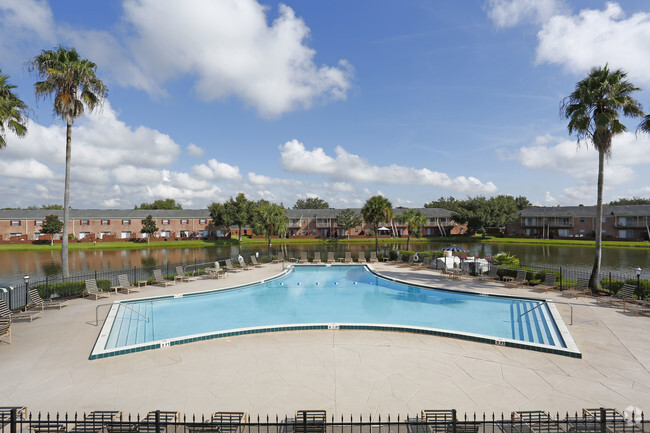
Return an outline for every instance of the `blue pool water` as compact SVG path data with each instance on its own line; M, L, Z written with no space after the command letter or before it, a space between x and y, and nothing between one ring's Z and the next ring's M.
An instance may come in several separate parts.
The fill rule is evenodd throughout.
M303 324L349 324L394 325L399 328L434 329L513 340L556 348L565 348L566 344L547 304L538 300L484 295L411 286L377 276L363 266L298 266L285 276L260 284L206 293L123 302L116 309L103 350L111 350L184 337L223 332L228 330ZM535 307L539 307L526 314L521 314Z

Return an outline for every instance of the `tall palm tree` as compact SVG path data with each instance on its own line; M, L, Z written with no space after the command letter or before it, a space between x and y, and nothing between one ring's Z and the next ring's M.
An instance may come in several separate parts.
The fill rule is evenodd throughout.
M414 232L418 237L423 225L427 223L427 219L419 210L411 209L407 209L396 218L401 224L406 224L408 233L407 242L407 250L411 251L410 250L410 242L411 236Z
M38 80L35 84L35 95L38 99L50 97L54 100L54 112L62 118L67 124L66 135L66 148L63 231L62 248L62 271L65 278L69 277L68 256L68 233L70 180L71 130L75 119L83 115L85 106L90 112L100 105L106 96L107 89L103 82L96 76L96 64L86 59L81 58L78 52L73 48L67 49L60 44L55 50L44 50L30 61L28 65L29 70L36 74Z
M642 131L650 133L650 115L646 115L644 119L640 125L639 124L639 129Z
M258 231L264 232L269 248L271 245L271 236L276 235L282 235L285 233L288 226L288 218L285 214L285 210L283 206L269 202L265 200L261 200L256 204L255 211L255 224Z
M596 67L592 69L587 77L576 84L574 92L562 101L560 111L562 116L569 120L568 127L569 133L577 136L579 146L582 140L590 141L598 152L599 156L596 227L595 231L596 247L593 269L589 280L589 286L593 292L598 291L598 279L600 270L602 241L602 204L604 161L611 156L612 136L626 131L626 127L619 121L619 114L632 117L639 117L644 115L640 103L630 96L633 92L641 90L625 79L627 74L622 70L611 71L606 64L605 67Z
M0 69L0 149L6 147L6 129L13 131L18 137L22 137L27 133L26 118L28 109L26 104L13 93L16 86L8 83L9 76L2 74Z
M387 199L381 195L377 195L368 199L361 210L362 217L365 222L373 225L376 239L376 252L378 252L378 227L380 222L390 222L393 217L392 203Z

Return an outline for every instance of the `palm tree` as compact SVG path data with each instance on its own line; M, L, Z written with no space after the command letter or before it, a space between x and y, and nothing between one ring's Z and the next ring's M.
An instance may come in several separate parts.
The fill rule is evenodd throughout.
M0 69L0 149L6 147L6 128L12 131L19 137L23 137L27 131L26 123L27 105L12 92L17 86L8 83L9 76L2 74Z
M598 282L601 260L602 236L602 204L604 161L611 156L612 136L626 131L626 127L618 120L621 113L626 116L639 117L644 115L640 103L631 97L632 92L641 90L625 79L627 75L623 70L610 71L606 64L605 67L597 67L592 69L587 77L576 84L574 92L562 101L560 111L561 115L569 120L568 129L570 134L576 134L579 146L581 141L586 140L592 143L599 155L596 227L595 231L596 247L594 263L589 282L589 286L594 293L598 290Z
M288 225L288 218L285 214L285 210L283 206L269 202L265 200L261 200L255 205L254 216L256 230L264 233L269 247L271 246L271 236L276 235L282 235L286 232Z
M62 118L67 124L66 135L66 148L63 231L62 248L62 269L64 278L69 277L68 258L68 233L70 180L71 132L74 119L83 115L85 106L91 111L101 104L107 93L107 89L103 82L96 76L96 64L86 59L82 59L74 48L68 49L60 45L54 50L44 50L30 61L28 65L29 70L35 73L38 80L35 84L35 95L37 99L48 97L53 97L54 103L54 112Z
M407 250L410 251L410 244L411 234L414 233L419 237L422 226L427 223L427 219L419 210L411 209L407 209L401 214L396 218L401 224L406 224L408 233L407 242Z
M639 129L642 131L650 133L650 115L646 115L644 119L640 125L639 124Z
M392 203L387 199L380 195L371 197L367 200L362 209L361 212L363 219L367 223L373 225L376 239L376 252L378 252L378 227L380 222L384 221L388 223L393 217Z

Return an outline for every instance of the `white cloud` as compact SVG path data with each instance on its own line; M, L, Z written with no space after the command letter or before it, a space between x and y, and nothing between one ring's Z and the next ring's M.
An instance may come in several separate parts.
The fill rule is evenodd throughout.
M232 166L226 163L220 162L213 158L209 160L207 165L203 164L196 165L191 169L194 176L202 179L223 180L231 180L238 181L242 178L238 166Z
M459 192L488 193L496 192L497 188L492 182L483 183L478 178L461 176L452 179L446 174L424 168L420 169L393 164L388 166L376 166L360 156L348 153L340 145L335 149L336 157L330 157L321 147L308 151L302 143L296 140L292 140L280 146L282 167L291 172L315 174L327 174L332 180L341 181L369 183L420 185L428 185L446 188Z
M294 179L287 179L273 178L268 176L255 174L257 173L250 172L248 175L248 182L254 185L281 185L286 186L290 185L293 186L297 186L303 183L299 181Z
M55 178L55 174L44 164L33 159L27 159L25 160L18 160L10 161L0 160L0 172L3 176L39 180Z
M650 84L650 76L647 72L650 68L650 12L638 12L627 18L619 3L607 3L603 10L584 9L577 16L559 15L549 19L538 34L539 43L536 58L537 63L550 63L562 65L569 73L585 74L590 68L608 63L612 69L623 68L633 83L646 86Z
M187 152L190 156L197 157L203 157L205 153L204 149L198 146L193 143L190 143L187 148Z
M25 61L25 53L34 50L31 43L35 36L41 41L47 41L49 45L56 43L55 33L52 12L46 0L2 0L0 4L0 56L3 60L3 67L16 62L20 64ZM33 55L37 55L38 51L34 51Z
M488 0L486 7L488 16L498 28L513 27L525 21L531 21L534 23L542 23L546 21L551 17L565 10L566 6L563 0Z

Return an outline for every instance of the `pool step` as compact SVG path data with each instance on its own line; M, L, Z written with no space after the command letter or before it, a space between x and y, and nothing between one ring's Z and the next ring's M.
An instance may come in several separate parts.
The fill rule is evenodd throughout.
M127 308L122 305L119 309L114 321L108 343L114 347L118 347L142 343L153 339L152 303L147 302L143 303L129 303Z
M548 345L562 346L562 340L545 305L535 308L540 303L531 301L532 302L514 303L511 306L511 311L513 322L513 338L524 341Z

